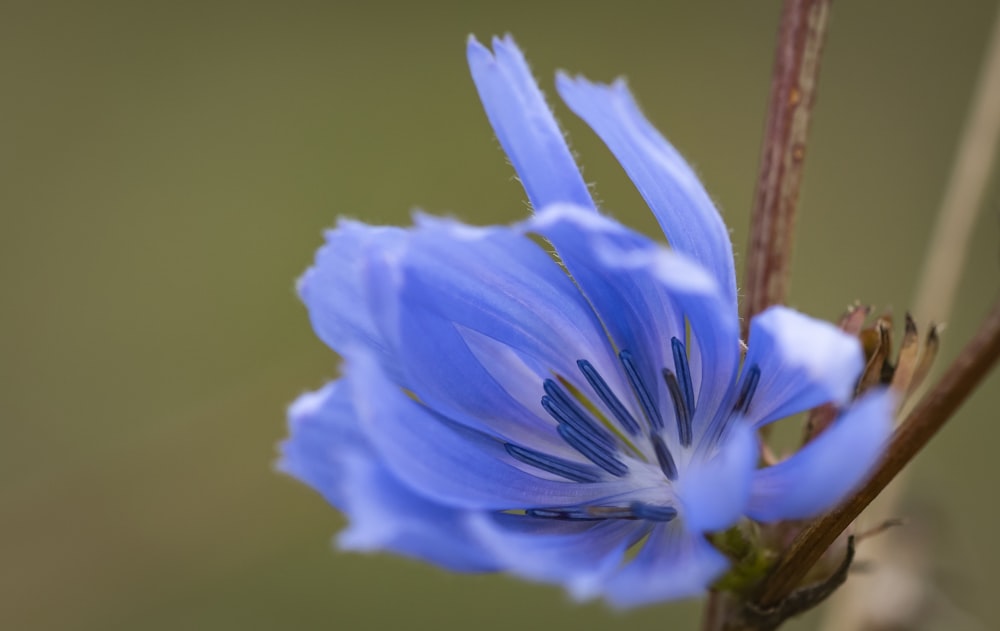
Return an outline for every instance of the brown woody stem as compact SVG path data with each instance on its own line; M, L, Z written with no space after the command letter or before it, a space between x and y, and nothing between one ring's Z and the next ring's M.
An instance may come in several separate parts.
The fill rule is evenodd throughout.
M783 7L757 184L751 219L751 228L743 288L745 296L743 304L743 336L745 340L750 319L769 305L784 303L787 291L795 215L803 169L808 128L815 97L820 60L831 0L786 0Z
M776 605L796 589L808 571L839 536L903 468L927 443L956 411L994 366L1000 356L1000 301L998 301L976 334L950 366L940 381L917 405L895 432L884 457L867 483L836 509L808 525L798 536L762 583L755 600L757 605L765 609Z
M785 0L780 24L757 184L751 218L751 229L745 275L742 320L742 338L746 340L749 320L768 306L784 302L788 284L793 229L801 179L808 126L815 97L820 58L831 0ZM727 604L723 595L714 591L709 594L703 619L703 631L715 631L724 625Z

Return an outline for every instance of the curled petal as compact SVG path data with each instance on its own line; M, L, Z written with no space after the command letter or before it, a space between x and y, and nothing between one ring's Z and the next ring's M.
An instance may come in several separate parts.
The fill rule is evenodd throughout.
M349 517L349 527L338 536L338 544L345 549L364 551L386 550L434 563L455 571L485 571L498 569L493 556L478 540L469 526L467 512L439 504L419 495L402 483L382 465L358 427L347 383L341 380L327 385L319 391L301 396L289 409L290 436L282 445L278 468L308 484Z
M812 517L836 506L865 480L882 455L892 431L895 397L888 389L868 394L853 405L834 425L785 461L757 471L754 475L751 498L747 514L754 519L765 522Z
M623 81L619 80L610 85L594 84L581 77L572 78L561 72L557 78L557 90L567 105L597 133L616 157L656 216L672 247L697 261L713 274L732 312L736 310L736 286L733 254L728 230L706 191L691 168L677 151L644 117Z
M681 487L679 492L684 506L684 517L686 526L693 530L706 532L724 529L734 524L744 512L750 497L752 477L759 451L755 433L748 423L736 423L729 430L715 454L695 460L684 473L680 481Z
M605 597L613 606L621 608L636 606L664 600L687 598L701 595L728 566L726 558L705 541L702 535L686 530L678 520L668 524L656 526L633 561L625 566L605 583Z
M777 306L770 308L756 316L751 322L748 351L744 366L750 368L756 366L759 370L759 379L746 416L758 426L830 402L841 405L850 400L858 377L864 365L864 357L858 340L828 323L814 319L787 308ZM743 376L745 380L750 371L745 369Z
M468 63L482 103L499 142L510 159L534 208L539 209L553 202L568 202L590 208L594 207L587 187L575 163L563 136L532 75L525 59L511 37L493 39L493 54L473 37L469 39L467 49Z

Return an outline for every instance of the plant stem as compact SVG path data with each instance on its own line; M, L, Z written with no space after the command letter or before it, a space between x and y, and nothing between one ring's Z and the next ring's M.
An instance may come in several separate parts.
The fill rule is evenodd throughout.
M802 176L808 128L815 99L820 58L829 14L830 0L786 0L783 7L757 184L751 218L751 228L743 287L746 296L743 305L743 336L745 340L750 318L769 306L784 303L787 292L795 216Z
M714 590L709 592L702 615L702 631L721 631L723 627L726 610L725 594Z
M745 298L742 305L742 338L746 340L749 320L768 306L784 302L787 291L794 223L804 160L807 132L815 97L820 60L831 0L785 0L780 21L757 185L751 217L751 228L744 282ZM703 631L716 631L723 628L728 598L715 591L709 593L703 616Z
M884 457L867 483L836 509L808 525L798 536L762 583L755 600L759 606L766 609L779 603L798 586L808 571L835 540L879 493L926 444L956 411L992 368L1000 356L1000 301L999 299L974 337L964 348L945 373L939 383L920 401L895 432Z

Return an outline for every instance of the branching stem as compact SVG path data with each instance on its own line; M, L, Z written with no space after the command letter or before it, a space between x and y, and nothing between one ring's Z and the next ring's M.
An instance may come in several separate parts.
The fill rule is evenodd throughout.
M759 588L756 603L765 608L778 604L796 588L809 570L829 547L882 490L927 443L956 411L994 366L1000 356L1000 299L974 336L966 345L936 385L921 400L895 432L884 457L867 483L836 509L808 525L796 538Z

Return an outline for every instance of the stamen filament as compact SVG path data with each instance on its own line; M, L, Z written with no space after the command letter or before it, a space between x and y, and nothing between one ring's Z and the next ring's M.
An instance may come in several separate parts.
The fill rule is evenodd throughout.
M560 424L557 429L561 437L571 446L592 462L616 477L624 477L628 472L628 468L624 463L617 459L612 451L580 432L573 426L566 424Z
M652 433L650 436L659 465L665 476L672 481L676 480L678 476L678 472L676 464L668 447L658 433Z
M644 411L653 429L656 430L662 429L663 425L662 418L657 407L654 402L650 393L643 382L639 374L631 353L627 350L622 350L619 354L619 358L625 370L626 375L637 395Z
M578 360L577 365L587 381L598 396L611 411L621 426L631 434L636 435L639 431L639 425L610 388L606 382L588 360Z
M633 502L630 507L632 514L638 519L662 522L668 522L677 517L678 512L675 508L668 506L660 506L638 502Z
M693 417L696 409L696 404L693 387L693 383L685 346L678 338L674 337L671 342L676 374L684 396L684 401L690 417Z
M677 517L678 511L672 506L661 506L635 501L626 507L616 506L588 506L580 508L530 508L524 510L524 515L536 518L581 521L599 521L610 519L643 520L662 522L668 522Z
M663 375L674 405L679 440L682 446L686 447L690 446L692 439L692 421L690 412L684 400L684 396L676 375L666 367L663 371Z
M614 448L616 443L613 435L593 421L586 413L577 406L553 380L549 379L543 384L546 395L542 397L541 403L544 409L560 423L572 426L582 433L609 448Z
M503 443L508 454L519 461L539 469L570 480L575 482L586 483L592 483L600 480L600 474L586 466L556 457L511 443Z

